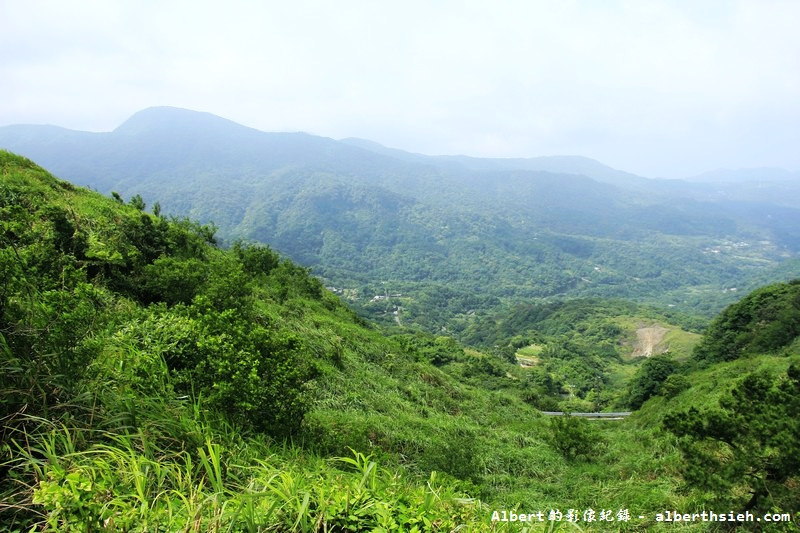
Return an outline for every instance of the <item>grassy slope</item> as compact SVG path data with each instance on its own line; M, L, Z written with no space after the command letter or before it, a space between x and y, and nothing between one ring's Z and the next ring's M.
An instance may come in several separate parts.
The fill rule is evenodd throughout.
M396 470L385 470L347 446L370 452L370 443L351 433L339 439L336 419L321 427L328 411L346 423L348 411L369 412L379 422L420 408L421 401L409 398L408 378L415 380L419 395L442 397L440 382L454 389L458 385L396 344L366 327L330 293L318 292L309 275L285 261L266 274L244 276L231 255L208 246L205 228L161 219L52 178L29 161L2 152L2 264L4 275L2 298L2 460L3 522L12 529L34 525L47 530L121 529L214 530L314 530L353 522L399 530L425 526L447 529L477 520L475 504L457 504L452 480L442 486L428 477L407 481ZM280 425L259 426L259 420L245 420L235 411L254 409L235 394L219 397L226 387L250 384L252 380L214 368L213 363L240 365L247 363L248 335L224 308L229 305L265 326L268 348L289 331L303 346L301 357L315 367L316 379L306 382L303 411L312 413L293 436L309 445L302 447L268 437L282 432ZM164 257L194 261L191 266L208 274L193 288L193 299L166 305L158 301L174 299L181 280L173 277L160 296L156 265ZM216 343L212 358L198 363L218 372L212 385L197 382L183 395L178 387L186 384L177 357L189 337L188 349L201 352L205 343ZM147 259L145 245L131 238L150 225L163 227L169 242L157 257ZM283 389L265 405L281 409L282 396L297 395L297 390ZM230 274L248 290L241 294L219 274ZM214 320L229 320L233 328L215 335ZM268 379L256 379L259 395L274 384ZM234 291L242 300L226 304L224 291ZM416 378L421 372L431 373L434 386ZM337 449L344 459L311 451ZM196 323L201 337L191 338Z
M240 530L315 531L336 525L365 531L379 526L389 530L487 530L492 510L623 509L646 516L621 527L633 531L653 528L652 513L665 508L692 509L693 495L680 492L679 454L659 426L661 397L651 400L637 417L583 429L582 439L597 444L583 456L559 453L559 440L566 435L521 399L524 371L489 355L450 347L454 359L440 368L431 365L422 338L388 338L361 322L330 293L308 290L308 277L288 267L244 277L246 310L276 338L288 331L303 341L301 361L313 363L317 377L306 384L304 419L289 441L268 436L275 428L258 429L219 403L219 386L238 377L218 372L219 381L200 394L180 394L181 373L168 363L171 348L142 341L156 320L203 320L207 328L225 312L224 276L214 277L215 269L237 273L233 257L202 242L208 235L195 226L170 223L171 235L184 244L163 253L192 255L211 272L187 304L144 303L132 278L152 289L146 296L151 300L158 296L146 255L123 228L138 228L144 213L56 180L26 160L1 152L3 207L2 405L2 516L7 528L94 529ZM59 212L67 212L72 238L59 240ZM248 332L227 331L235 343ZM178 342L168 335L161 343Z

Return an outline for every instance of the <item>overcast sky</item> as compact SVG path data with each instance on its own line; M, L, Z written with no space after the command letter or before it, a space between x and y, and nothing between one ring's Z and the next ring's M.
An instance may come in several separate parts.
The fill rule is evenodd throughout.
M139 109L165 104L208 112L266 131L302 131L334 138L361 137L414 152L502 157L584 154L614 167L647 176L680 177L722 167L778 166L800 171L800 1L615 0L487 1L331 1L231 2L0 0L0 124L47 123L81 130L110 131Z

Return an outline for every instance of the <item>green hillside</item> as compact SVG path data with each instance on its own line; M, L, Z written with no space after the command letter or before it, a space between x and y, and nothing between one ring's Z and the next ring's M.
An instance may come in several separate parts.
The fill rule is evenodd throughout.
M139 530L315 530L322 524L329 528L355 522L404 530L428 520L449 528L475 514L474 505L458 503L453 481L410 480L375 464L371 457L349 451L347 444L369 454L369 446L354 438L343 442L335 424L319 425L326 407L344 413L374 398L363 388L367 382L387 392L418 364L415 357L368 328L304 270L266 248L237 246L225 253L213 246L213 231L208 227L145 213L138 197L126 205L57 180L26 160L2 151L0 200L3 284L0 321L2 365L2 481L4 530ZM337 448L341 460L311 451ZM288 438L308 441L305 448L288 445Z
M0 503L0 531L546 531L561 530L618 531L675 530L657 520L665 509L696 513L713 505L764 512L796 512L797 465L791 458L800 439L794 413L798 340L783 338L766 353L747 348L733 361L697 356L691 319L621 302L581 301L530 307L515 325L500 316L481 333L478 320L467 330L481 350L466 349L451 337L398 328L387 333L356 315L304 269L267 247L236 243L220 249L212 227L165 216L159 205L149 208L140 196L108 198L57 179L24 158L0 150ZM692 460L705 450L708 461L747 448L734 473L761 475L767 486L750 505L747 481L718 469L715 488L697 484ZM636 400L642 408L624 421L543 417L540 407L624 406ZM691 409L729 412L728 425L749 438L710 448L703 439L716 436ZM670 330L654 346L669 342L669 353L634 358L631 344L641 324ZM740 388L762 392L768 403L750 402L764 423L756 424L742 415ZM518 364L515 351L526 349L550 365L546 372ZM763 289L788 307L797 283ZM492 522L494 511L530 515L532 522ZM768 327L774 315L755 310L751 315ZM708 524L685 525L687 530L708 530ZM587 378L583 398L576 378ZM763 441L770 430L781 439Z
M528 378L542 394L533 401L544 410L582 411L623 410L631 407L631 392L628 385L641 367L649 365L648 358L668 360L676 365L689 359L701 335L697 333L703 322L696 318L620 300L580 299L546 304L520 304L506 311L478 319L465 330L461 337L468 343L504 354L507 359L517 361L527 369Z

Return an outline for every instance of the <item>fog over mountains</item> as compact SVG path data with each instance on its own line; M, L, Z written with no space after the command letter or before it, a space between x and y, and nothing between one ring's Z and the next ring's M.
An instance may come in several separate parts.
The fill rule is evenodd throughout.
M686 180L650 179L614 169L588 158L572 156L500 159L412 154L360 139L335 140L302 133L266 133L210 114L162 106L138 112L111 133L88 133L51 126L17 125L0 128L0 146L36 161L59 177L107 193L118 191L125 199L139 193L149 205L158 201L165 213L214 222L224 240L241 239L264 242L310 268L332 286L351 290L370 313L389 317L397 311L431 329L510 300L562 296L618 296L692 308L702 293L706 306L727 288L790 277L800 245L800 178L782 169L718 170ZM404 295L390 307L369 309L369 297L390 292Z

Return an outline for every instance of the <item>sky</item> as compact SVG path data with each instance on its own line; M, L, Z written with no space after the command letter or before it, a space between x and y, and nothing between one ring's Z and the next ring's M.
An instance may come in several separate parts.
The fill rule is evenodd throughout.
M780 167L800 172L800 2L793 0L636 0L380 1L182 1L0 0L0 124L53 124L77 130L111 131L136 111L152 106L167 105L209 112L264 131L301 131L333 138L360 137L412 152L499 157L582 155L622 170L650 177L684 177L719 168Z

